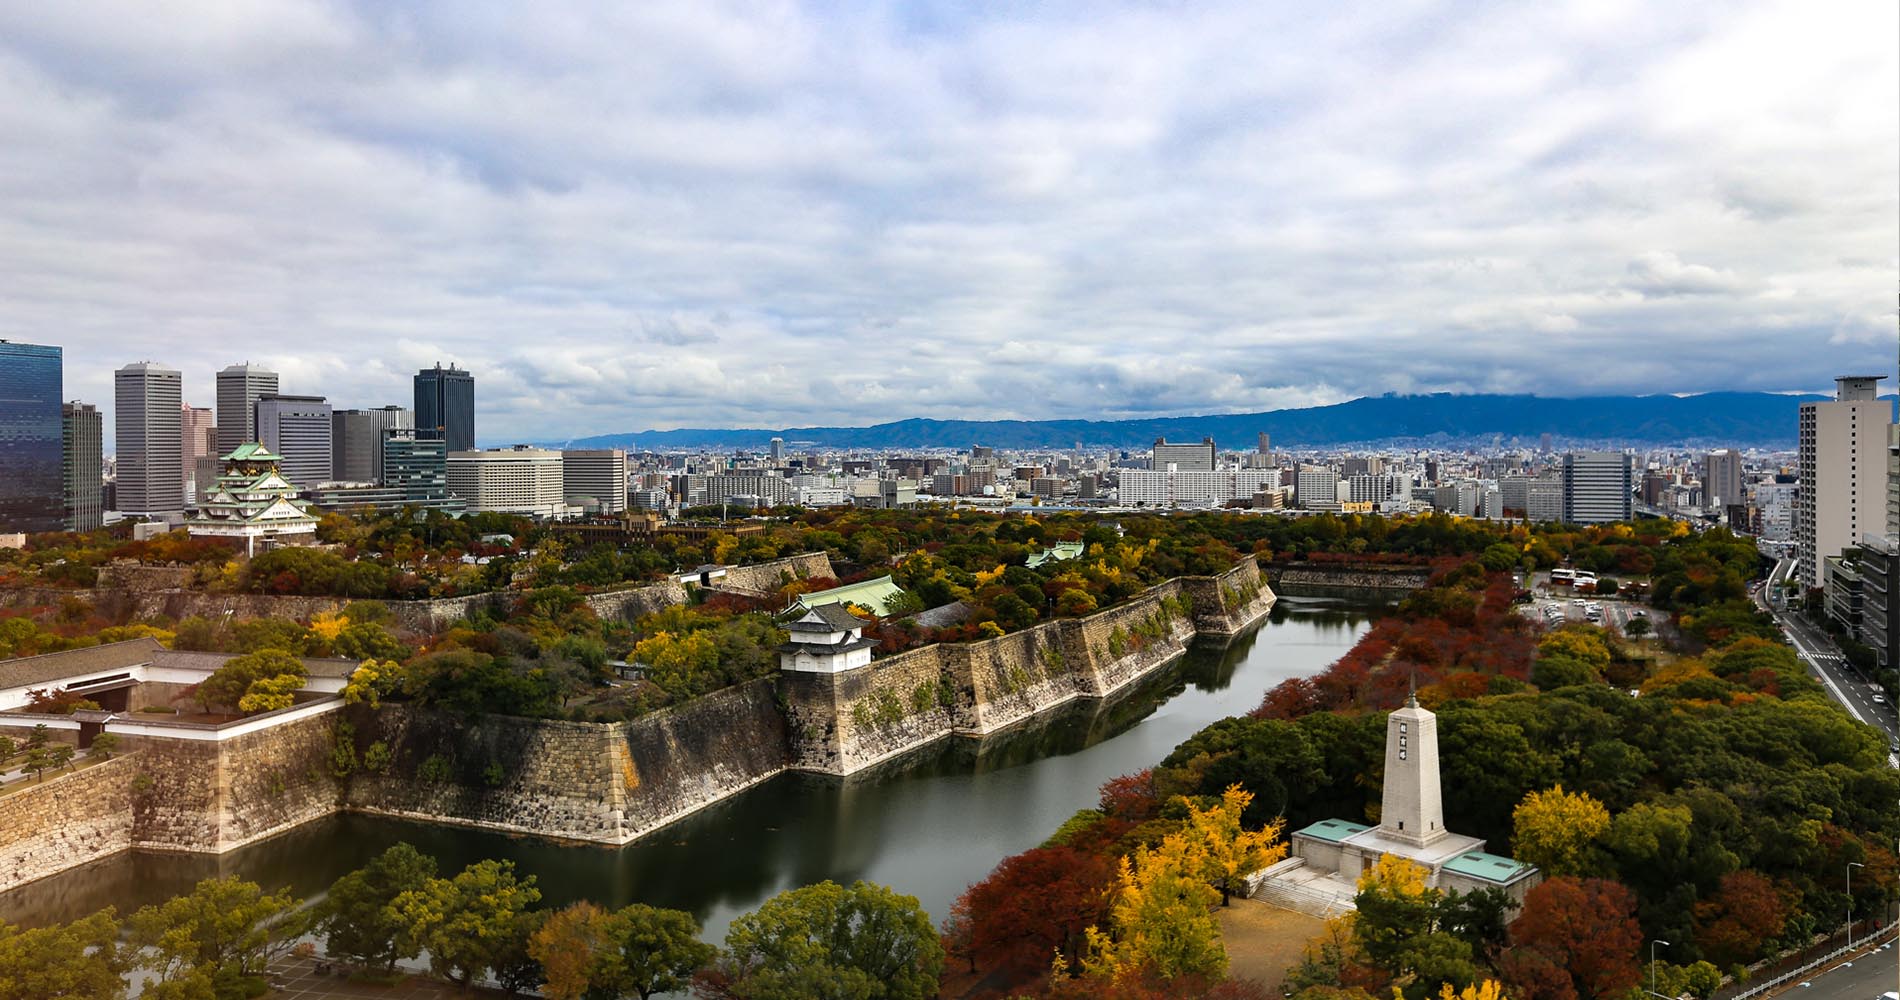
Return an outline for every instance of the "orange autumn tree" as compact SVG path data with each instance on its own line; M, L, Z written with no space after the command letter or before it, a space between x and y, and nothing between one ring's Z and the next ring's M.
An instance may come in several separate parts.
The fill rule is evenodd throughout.
M1246 876L1275 864L1286 857L1288 846L1279 840L1284 821L1277 820L1255 831L1246 831L1240 819L1255 796L1236 783L1225 789L1219 804L1203 810L1189 803L1189 816L1185 833L1197 858L1200 876L1220 893L1222 906L1228 906L1232 893L1243 887Z

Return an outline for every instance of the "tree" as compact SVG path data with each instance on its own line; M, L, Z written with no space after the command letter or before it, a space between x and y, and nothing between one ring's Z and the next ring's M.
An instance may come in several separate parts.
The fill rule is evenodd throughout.
M860 881L847 888L829 881L780 893L753 913L734 919L726 938L726 954L717 969L718 988L727 996L758 1000L922 1000L936 996L944 955L927 917L913 897L897 894L885 887Z
M353 671L342 692L347 704L367 703L372 709L378 708L382 699L401 690L407 674L402 665L394 660L378 660L371 658L365 660Z
M22 928L0 920L0 1000L121 1000L126 990L124 977L133 956L119 945L119 925L110 906L83 919L65 925L55 924L40 928Z
M1445 897L1426 885L1426 869L1406 859L1388 853L1360 877L1352 922L1352 940L1368 961L1393 977L1410 981L1404 993L1413 1000L1424 1000L1434 983L1448 982L1461 987L1476 981L1478 970L1472 959L1473 949L1471 941L1439 925Z
M116 734L101 731L95 735L88 750L88 756L97 756L103 759L111 759L112 753L119 748L120 740ZM4 755L0 755L0 759L4 759Z
M464 986L504 956L517 933L519 915L541 898L533 876L517 880L512 862L488 859L469 866L452 879L436 878L396 896L390 906L401 929L396 946L406 955L427 950L433 973Z
M1222 905L1227 906L1232 893L1243 887L1246 876L1270 866L1286 857L1286 844L1273 844L1278 840L1282 824L1278 820L1256 831L1243 830L1241 816L1254 797L1237 783L1226 787L1219 805L1202 809L1189 804L1187 834L1194 842L1194 852L1199 859L1201 876L1219 891Z
M296 692L302 689L306 678L292 672L273 676L263 677L253 681L238 702L238 710L248 714L281 710L293 706Z
M1080 953L1086 927L1106 921L1108 914L1104 891L1116 873L1108 857L1064 844L1036 847L1005 859L985 878L968 889L958 902L967 914L969 959L973 965L1002 971L1015 980L1024 980L1047 969L1055 952Z
M1567 793L1559 783L1550 790L1529 792L1513 812L1513 850L1515 858L1539 866L1550 876L1590 874L1595 865L1592 855L1594 844L1610 827L1610 817L1607 809L1587 793Z
M609 948L608 914L601 907L588 901L579 901L551 914L530 937L527 946L528 954L541 963L544 981L543 992L551 1000L579 1000L596 985L596 970Z
M227 661L198 686L196 698L208 712L213 706L237 707L257 682L291 675L301 680L307 676L307 669L298 657L282 649L274 648L243 654ZM265 690L273 693L278 689L273 686Z
M1637 984L1641 974L1637 954L1642 945L1642 931L1635 918L1636 898L1625 885L1601 879L1580 879L1562 876L1546 880L1528 893L1519 919L1512 925L1513 955L1528 953L1515 960L1517 973L1537 969L1530 982L1514 978L1512 996L1532 1000L1562 999L1564 985L1576 998L1606 998L1619 995ZM1542 970L1546 968L1562 972L1561 979Z
M54 766L52 751L48 745L29 745L22 761L23 768L35 772L35 781L43 781L43 771Z
M414 957L416 951L404 951L396 945L404 927L389 906L401 894L424 887L436 876L436 861L403 841L385 850L364 867L343 875L333 883L319 911L320 930L325 934L325 946L328 954L385 970L393 969L397 959Z
M207 978L221 994L231 989L242 990L264 973L270 959L284 952L307 927L307 921L299 912L300 901L285 892L267 896L257 884L230 877L200 881L190 893L138 911L131 916L132 944L143 951L140 963L161 982L178 983Z
M1625 631L1629 636L1639 639L1649 634L1652 630L1652 625L1647 615L1637 615L1628 619L1624 627Z
M70 744L58 743L50 746L47 751L49 766L55 769L66 767L70 767L77 754L76 747Z
M635 903L613 913L607 922L609 950L603 957L595 981L620 996L633 995L649 1000L654 994L684 990L695 973L714 959L717 949L699 940L700 926L690 913Z
M1174 979L1185 976L1220 978L1228 965L1216 921L1210 910L1219 895L1200 877L1201 861L1191 840L1179 833L1167 836L1156 850L1139 844L1134 855L1121 858L1111 897L1109 931L1088 927L1083 966L1086 973L1118 982L1146 978Z
M1769 879L1754 871L1742 870L1722 875L1718 892L1695 905L1697 940L1708 958L1719 967L1744 964L1756 958L1766 944L1780 937L1786 925L1788 904L1783 895Z

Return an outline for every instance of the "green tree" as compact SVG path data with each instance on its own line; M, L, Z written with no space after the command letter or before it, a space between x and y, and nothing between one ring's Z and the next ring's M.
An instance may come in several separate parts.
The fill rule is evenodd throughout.
M327 953L374 968L392 969L398 959L414 957L417 952L400 950L397 941L403 937L403 925L389 905L403 893L424 888L436 876L436 861L404 841L385 850L366 866L346 874L334 881L318 913Z
M245 995L263 973L270 959L283 953L309 925L299 910L300 901L284 892L268 896L257 884L230 877L200 881L190 893L135 912L130 921L133 945L142 950L140 965L152 971L158 981L173 984L205 978L214 984L220 1000L229 993Z
M227 661L200 684L195 697L207 711L214 707L238 707L257 682L287 676L303 679L307 676L307 669L298 657L282 649L266 649L237 656ZM274 681L270 689L274 691L276 685Z
M129 969L132 956L119 945L119 925L110 907L68 924L28 929L0 921L0 1000L121 1000L125 993L124 973Z
M397 895L390 905L400 929L396 946L405 955L428 950L432 972L463 986L505 957L518 935L520 914L541 898L533 876L517 880L512 862L488 859L471 865L451 879L432 878L422 886Z
M103 759L110 759L113 752L119 748L120 740L116 734L103 731L95 735L88 751L89 756L97 756ZM4 759L4 755L0 755L0 759Z
M752 1000L924 1000L936 996L944 957L936 931L914 897L899 895L885 887L860 881L847 888L829 881L780 893L754 912L735 919L729 929L719 973L732 995Z
M685 990L695 973L714 959L717 949L699 940L700 926L690 913L635 903L612 914L607 923L609 941L614 950L605 955L597 982L619 996L634 995L647 1000L655 994Z

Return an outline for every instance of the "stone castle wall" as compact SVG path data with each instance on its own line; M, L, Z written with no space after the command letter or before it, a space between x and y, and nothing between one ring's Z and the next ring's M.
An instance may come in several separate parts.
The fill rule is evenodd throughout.
M1392 599L1425 587L1432 572L1428 567L1291 563L1273 566L1268 573L1276 590L1288 595L1362 597Z
M0 892L133 847L133 783L142 765L137 755L123 755L77 772L46 777L41 783L15 788L0 797Z
M8 588L1 599L10 606L56 606L65 599L77 597L101 609L109 608L130 618L183 618L195 615L216 619L280 618L306 620L318 613L340 611L350 599L280 595L213 593L181 589L190 578L189 568L130 565L102 566L97 587L89 590L36 587ZM498 592L437 599L383 601L398 627L416 633L438 633L475 612L505 613L517 594ZM630 620L688 600L686 588L674 581L588 594L586 604L602 619ZM833 572L827 555L818 551L731 569L723 580L740 590L776 591L787 578L830 577Z
M1197 634L1232 636L1268 613L1274 597L1251 557L1217 577L1167 580L1131 602L1083 618L1060 620L982 642L929 646L873 661L867 666L837 674L786 672L780 679L782 701L792 736L792 767L846 775L953 734L979 736L997 732L1076 698L1105 698L1181 656Z
M363 756L379 741L388 748L390 764L379 773L361 769L349 780L345 801L354 810L586 841L623 843L784 770L789 760L785 722L777 707L771 679L761 679L624 723L584 723L499 717L469 717L397 704L351 712Z

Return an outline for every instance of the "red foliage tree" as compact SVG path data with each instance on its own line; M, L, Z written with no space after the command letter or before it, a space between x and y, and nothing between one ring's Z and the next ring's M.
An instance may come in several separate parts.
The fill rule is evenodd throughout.
M988 877L967 889L957 906L968 915L968 955L978 968L1004 975L1014 983L1026 982L1047 971L1056 949L1071 957L1079 953L1085 927L1106 922L1107 911L1105 891L1115 869L1107 857L1066 846L1037 847L1005 859Z
M1508 995L1529 1000L1563 1000L1599 998L1620 994L1636 984L1640 976L1641 929L1636 919L1636 899L1627 887L1609 880L1562 877L1547 880L1528 893L1521 916L1511 926L1514 959L1507 964L1513 974L1526 975L1526 981L1512 981ZM1542 969L1540 958L1567 973L1573 991L1566 997Z
M1752 870L1740 870L1723 876L1716 894L1695 904L1696 938L1709 960L1723 967L1752 960L1764 942L1779 936L1784 928L1788 913L1788 900L1770 879Z

